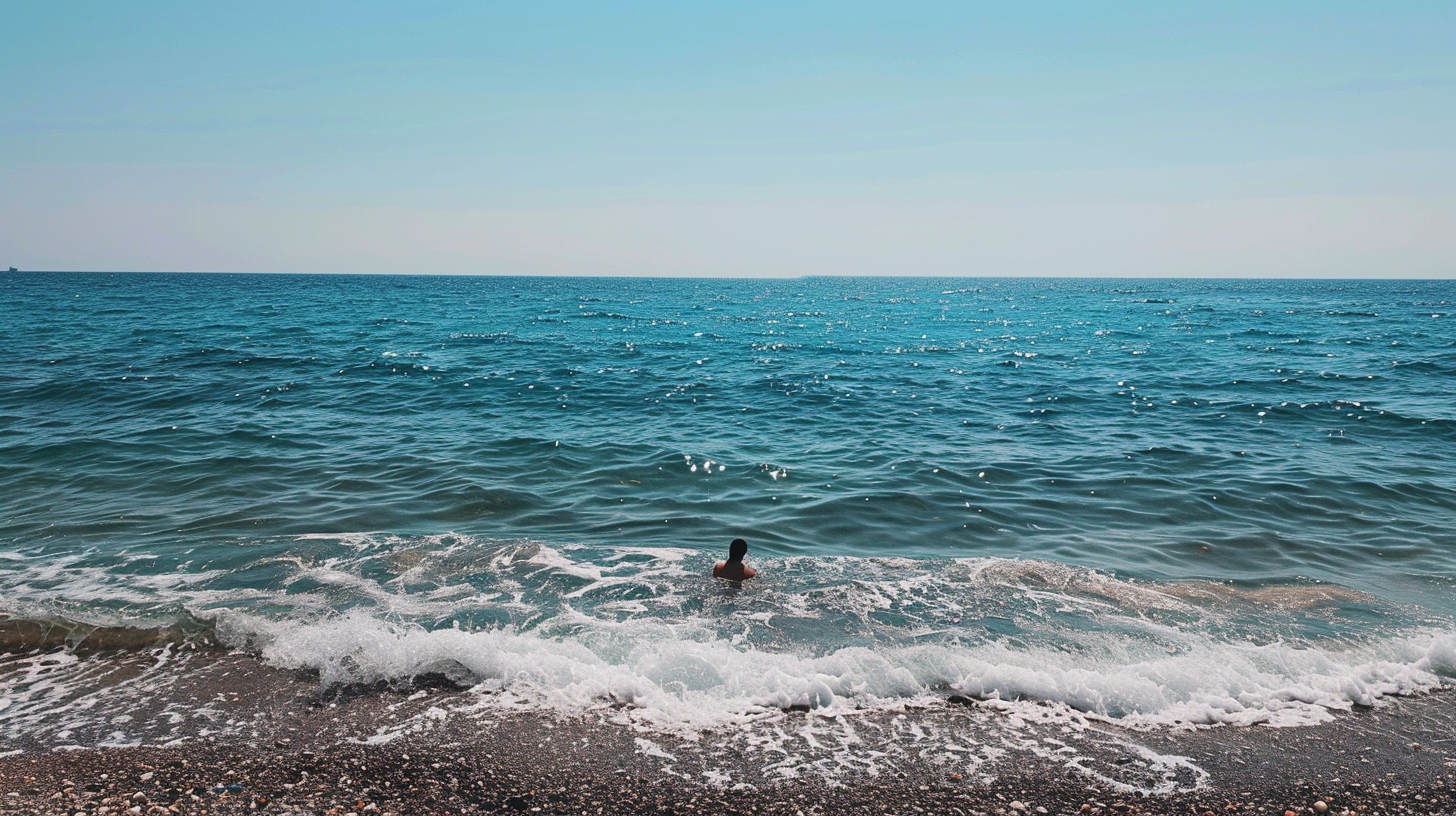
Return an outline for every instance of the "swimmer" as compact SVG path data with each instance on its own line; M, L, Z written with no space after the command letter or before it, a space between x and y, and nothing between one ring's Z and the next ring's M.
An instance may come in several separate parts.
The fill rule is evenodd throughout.
M714 568L713 573L714 577L737 581L753 578L756 574L756 570L743 564L743 559L747 552L748 546L744 539L738 538L731 541L728 559L717 564Z

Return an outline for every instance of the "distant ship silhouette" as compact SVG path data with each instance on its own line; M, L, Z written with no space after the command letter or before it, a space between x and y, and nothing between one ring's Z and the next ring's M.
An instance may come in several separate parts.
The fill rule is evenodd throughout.
M15 267L12 266L8 268L9 273L10 272L18 272L19 270Z

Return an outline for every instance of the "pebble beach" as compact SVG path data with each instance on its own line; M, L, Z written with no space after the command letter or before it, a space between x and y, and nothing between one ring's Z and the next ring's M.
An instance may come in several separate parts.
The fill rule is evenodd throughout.
M744 747L741 733L705 733L694 739L652 735L614 722L611 709L566 716L495 707L488 716L459 713L479 707L469 692L428 684L324 690L308 675L276 671L236 655L219 657L197 673L195 690L212 689L214 709L225 709L223 723L200 715L169 745L57 750L21 740L0 757L0 813L97 816L185 814L457 814L507 812L567 814L987 814L1438 814L1456 812L1456 694L1440 690L1342 714L1324 725L1298 728L1196 728L1139 733L1097 722L1073 734L1055 715L1041 719L985 701L950 699L941 704L863 715L784 711L755 726L758 733L833 728L850 719L863 739L858 752L886 759L862 775L806 762L789 772ZM999 745L1001 762L981 767L909 736L941 730L959 733L964 744ZM179 686L166 707L176 711L189 692ZM208 725L232 723L225 736Z

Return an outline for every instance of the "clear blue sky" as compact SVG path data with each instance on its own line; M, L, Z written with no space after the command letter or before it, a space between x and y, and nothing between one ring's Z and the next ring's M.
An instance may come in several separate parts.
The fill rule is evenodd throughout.
M0 263L33 269L715 275L881 274L1456 277L1456 3L1025 3L580 4L562 3L0 3Z

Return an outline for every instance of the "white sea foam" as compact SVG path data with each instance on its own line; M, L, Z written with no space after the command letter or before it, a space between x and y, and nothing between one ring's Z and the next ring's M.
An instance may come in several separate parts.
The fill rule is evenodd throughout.
M358 611L313 623L230 614L218 622L225 641L259 650L267 662L286 668L316 670L325 683L375 682L439 671L471 679L482 690L506 689L543 707L576 711L619 705L621 718L643 727L688 732L761 718L765 713L792 707L839 710L883 708L957 692L988 699L1039 699L1134 727L1229 724L1306 725L1328 720L1334 711L1379 704L1384 697L1432 689L1456 679L1456 636L1434 632L1344 649L1213 641L1179 653L1133 657L1127 645L1104 633L1101 654L1021 647L999 641L969 646L939 644L882 648L846 647L816 656L746 647L717 636L699 621L638 620L575 629L570 636L552 636L551 632L428 630Z
M1328 585L1145 584L1070 565L1028 559L758 558L764 576L742 587L704 580L712 558L690 550L554 547L531 541L489 541L454 535L408 538L359 534L262 557L247 567L269 575L270 585L226 588L239 574L222 570L153 576L130 585L124 595L211 621L217 638L276 667L315 672L325 685L397 681L437 672L472 690L408 705L356 739L379 744L440 727L457 717L496 717L502 709L584 714L636 730L638 753L665 770L727 786L749 785L756 778L863 777L917 756L988 784L1016 757L1035 756L1115 790L1152 792L1196 789L1207 775L1187 758L1150 753L1123 729L1103 729L1102 721L1142 730L1221 725L1309 726L1350 709L1456 682L1456 635L1448 624L1408 615L1361 594ZM69 652L15 654L0 669L0 736L22 734L51 747L173 743L203 734L256 732L256 719L223 712L185 683L191 652L169 644L146 653L82 659ZM121 578L86 564L36 559L10 574L20 591L4 611L45 618L44 596L59 587L77 599L101 598ZM118 722L102 700L158 700L157 716ZM1385 626L1375 631L1342 616L1346 608L1383 610ZM92 607L87 618L134 626L126 611ZM724 765L714 752L729 745L755 769ZM972 710L939 702L957 693L986 701ZM124 664L136 675L117 684L104 678Z
M1330 586L1277 585L1242 591L1220 584L1148 585L1071 565L1029 560L818 557L761 559L765 576L740 589L703 580L712 558L688 549L554 547L531 541L499 542L452 535L409 538L356 534L338 537L339 549L309 536L310 550L262 558L249 567L271 576L272 586L220 588L238 579L235 571L176 572L133 578L123 587L117 574L76 561L31 559L12 572L14 592L2 612L41 619L49 614L41 600L62 590L67 603L122 598L139 608L178 609L213 621L224 644L255 651L274 666L315 671L325 684L391 681L437 672L484 690L505 690L530 705L574 711L610 708L614 716L641 727L688 733L768 716L791 707L833 712L886 709L953 694L1000 700L1038 700L1138 728L1224 724L1302 725L1323 721L1336 712L1456 681L1456 636L1448 624L1406 620L1376 631L1341 622L1342 605L1379 602ZM125 613L92 605L88 622L135 626Z

